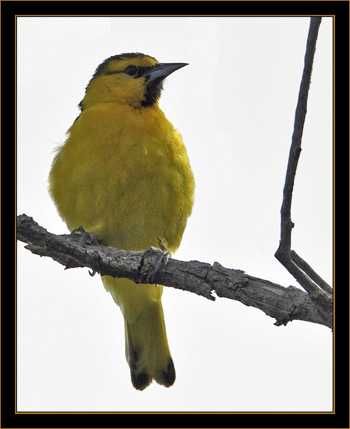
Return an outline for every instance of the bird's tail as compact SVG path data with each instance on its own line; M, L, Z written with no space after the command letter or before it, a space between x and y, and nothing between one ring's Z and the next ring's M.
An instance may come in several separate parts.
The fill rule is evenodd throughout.
M118 279L103 275L102 279L105 287L112 295L114 300L121 309L125 320L125 349L127 362L129 363L132 383L136 389L143 390L150 384L153 378L158 383L167 387L171 386L175 381L175 370L168 344L164 318L161 300L163 286L150 285L138 285L130 280L122 278Z
M130 367L132 385L139 390L143 390L150 384L153 378L158 383L167 387L171 386L175 381L175 369L168 345L165 325L161 301L153 303L152 308L145 312L141 313L139 317L130 324L125 319L125 337L126 357Z

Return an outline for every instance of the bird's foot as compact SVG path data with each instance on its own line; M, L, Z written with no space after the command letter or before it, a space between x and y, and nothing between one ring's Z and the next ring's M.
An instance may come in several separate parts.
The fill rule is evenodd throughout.
M82 226L78 226L80 227L74 229L71 233L71 235L75 235L75 234L80 236L79 243L81 245L93 245L98 244L95 235L91 232L87 232ZM90 275L90 276L94 276L97 272L94 270L90 270L88 271Z
M140 272L145 271L144 280L151 284L154 283L154 279L162 265L166 265L170 257L170 253L162 243L160 243L160 248L153 247L153 246L146 250L143 256L139 269Z
M154 270L154 274L158 272L162 265L166 266L170 257L171 256L169 251L167 249L163 243L160 243L160 253L158 248L158 259L155 266Z
M80 237L79 244L83 244L92 245L97 244L97 241L94 234L90 232L85 231L85 230L82 226L78 226L80 227L74 229L71 233L72 235L75 234L79 235Z

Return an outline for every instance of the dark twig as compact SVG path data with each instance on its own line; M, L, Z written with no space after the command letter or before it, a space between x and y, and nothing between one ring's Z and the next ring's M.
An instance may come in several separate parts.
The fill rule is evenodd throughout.
M50 233L40 226L31 218L23 214L17 217L17 238L23 242L28 243L25 247L33 253L38 255L50 257L68 268L79 267L87 267L100 274L128 278L137 283L143 283L152 282L191 292L215 301L214 292L217 296L237 300L246 305L260 309L268 315L276 319L276 325L284 325L293 320L303 320L332 327L332 311L326 306L321 313L307 293L292 286L286 288L274 283L248 275L240 270L225 268L215 261L213 265L196 261L185 262L169 258L166 264L159 264L159 256L163 256L162 250L154 249L150 251L124 251L94 243L86 244L78 234L58 235ZM321 307L325 304L320 302Z
M292 197L295 177L299 158L301 150L302 137L307 108L307 102L310 85L313 62L318 32L321 21L321 17L312 17L311 19L305 57L303 73L295 116L294 129L290 151L284 188L283 193L283 200L281 210L281 233L280 244L275 256L309 294L312 299L317 297L321 294L325 294L327 299L331 300L331 296L332 290L328 284L317 275L313 269L294 252L291 249L291 236L293 225L291 218L291 213Z
M310 267L308 263L299 256L295 251L291 250L291 256L293 260L297 265L300 269L302 269L309 278L313 281L322 289L326 292L332 295L333 291L333 290L329 284L324 280Z

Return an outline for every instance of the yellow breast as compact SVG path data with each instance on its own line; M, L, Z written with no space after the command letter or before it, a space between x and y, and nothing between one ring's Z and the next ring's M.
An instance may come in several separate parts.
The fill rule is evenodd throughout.
M61 216L66 222L70 230L82 225L86 231L94 232L98 240L105 244L125 249L136 250L145 249L152 245L159 247L159 239L172 252L179 246L188 217L191 213L193 203L194 181L186 151L181 136L166 118L157 105L148 108L140 109L114 103L103 103L84 110L69 131L69 136L64 146L60 148L54 161L50 175L50 191Z

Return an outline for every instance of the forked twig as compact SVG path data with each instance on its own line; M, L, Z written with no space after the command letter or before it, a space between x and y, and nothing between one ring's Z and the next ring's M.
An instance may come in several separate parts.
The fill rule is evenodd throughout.
M324 294L327 299L332 299L332 288L301 258L295 252L291 250L291 235L294 225L291 219L291 213L292 197L296 172L301 149L301 143L307 108L307 102L310 85L313 61L314 57L318 32L321 21L321 17L312 17L311 19L304 63L304 68L300 87L298 101L295 116L294 128L291 145L283 194L283 200L281 210L281 231L280 244L275 256L281 263L309 294L311 298L317 298L320 294Z

